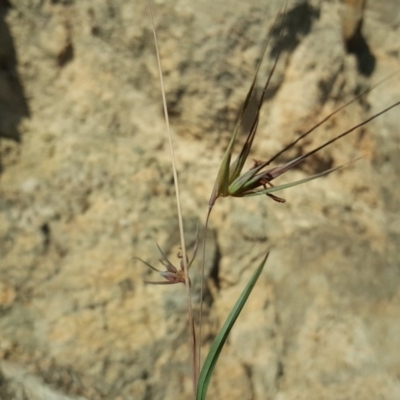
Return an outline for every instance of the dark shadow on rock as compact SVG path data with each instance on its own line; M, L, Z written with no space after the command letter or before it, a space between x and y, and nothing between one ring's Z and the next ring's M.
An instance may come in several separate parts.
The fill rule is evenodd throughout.
M282 37L280 40L281 31L280 23L278 23L272 33L272 35L276 38L275 43L270 52L270 57L275 59L280 51L287 51L292 52L298 45L303 37L310 32L314 21L320 17L320 11L306 2L305 3L299 4L286 13L285 29Z
M5 20L6 15L11 6L8 0L0 0L0 140L6 138L21 142L21 135L18 129L19 124L24 117L29 117L29 107L24 95L24 91L19 78L17 68L17 58L12 37Z
M361 32L361 29L357 29L353 36L346 41L346 48L348 52L354 54L357 59L357 66L358 70L362 75L367 76L371 76L375 69L376 61L375 56L372 54L367 42Z
M371 76L375 69L376 63L376 58L372 53L365 39L362 34L362 22L361 20L355 32L351 37L346 40L346 48L347 52L355 55L357 60L357 64L358 70L361 74L368 77Z
M287 11L285 18L284 29L281 34L281 24L282 20L278 21L278 22L270 34L274 38L272 47L269 53L270 59L276 59L279 53L287 52L292 53L296 49L303 37L309 34L312 28L314 21L320 17L320 11L306 2L294 6L291 10ZM266 89L264 99L267 100L273 98L280 86L272 86Z

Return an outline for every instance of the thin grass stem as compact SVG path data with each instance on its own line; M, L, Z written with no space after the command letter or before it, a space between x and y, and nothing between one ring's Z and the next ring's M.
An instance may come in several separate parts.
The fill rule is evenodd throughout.
M156 52L161 89L165 121L166 122L167 134L170 151L175 190L180 237L182 252L182 258L185 274L185 284L187 297L188 315L188 319L190 334L190 344L192 356L192 368L193 388L194 398L196 397L198 369L197 364L196 336L194 324L192 302L191 304L190 286L187 262L186 248L184 235L179 186L175 157L172 135L170 127L163 77L161 60L159 52L158 43L154 20L151 4L151 0L147 0L148 8L151 20Z
M375 84L371 87L365 90L326 116L316 124L310 128L310 129L303 133L295 140L286 146L267 161L264 165L268 165L274 161L280 156L288 150L295 146L298 142L310 134L315 130L326 122L332 117L348 106L366 95L376 88L384 83L391 78L399 73L399 69L393 73L382 79Z

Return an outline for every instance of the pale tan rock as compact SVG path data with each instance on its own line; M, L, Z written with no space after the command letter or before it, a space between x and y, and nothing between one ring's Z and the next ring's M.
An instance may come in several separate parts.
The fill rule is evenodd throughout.
M167 146L151 29L145 1L40 1L14 0L4 19L16 53L16 77L22 88L6 105L16 111L0 135L22 139L20 145L1 139L0 249L0 347L2 375L10 397L33 382L46 393L57 398L118 399L189 399L192 388L184 286L149 286L142 282L161 278L132 257L139 257L161 269L156 241L177 266L180 246L169 151ZM279 205L266 197L218 200L211 216L206 271L209 287L206 293L203 341L206 350L265 251L272 253L253 295L233 330L210 388L210 398L248 399L400 399L400 357L396 349L400 347L399 202L399 109L395 109L325 150L279 180L284 182L362 157L351 167L280 194L288 202ZM203 228L207 204L222 154L253 76L254 69L281 2L157 1L155 15L178 167L188 248L193 248L197 222ZM263 109L252 158L266 159L337 107L399 68L399 0L366 3L361 32L370 49L367 68L361 70L363 58L346 50L341 1L321 2L290 2L283 52ZM282 163L309 150L400 100L400 79L398 74L334 117L283 157ZM200 256L192 270L194 308L198 311ZM276 53L268 50L260 75L259 92ZM25 106L29 106L30 118L23 120ZM276 52L277 33L270 42ZM25 372L30 381L19 379Z

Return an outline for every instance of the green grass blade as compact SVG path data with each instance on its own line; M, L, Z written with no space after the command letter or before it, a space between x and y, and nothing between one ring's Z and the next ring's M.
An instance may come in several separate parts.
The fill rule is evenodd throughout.
M255 115L252 122L251 127L247 135L246 141L239 155L230 167L230 176L229 183L231 183L239 177L248 157L257 131L259 121L260 113L268 87L274 74L277 65L282 51L282 46L279 46L278 51L267 79L260 97L258 100L258 104ZM275 28L278 22L278 18L280 14L278 14L272 28L267 42L265 46L257 68L254 80L252 86L249 99L245 100L249 102L257 79L258 72L267 49L269 42L272 37L272 32ZM285 30L286 14L286 1L283 7L283 16L279 30L279 39L278 43L282 43ZM241 116L243 119L243 112Z
M206 398L208 388L212 375L220 354L227 338L231 330L244 306L258 279L264 267L269 254L268 252L241 294L220 331L214 341L205 361L200 374L198 383L196 400L205 400Z

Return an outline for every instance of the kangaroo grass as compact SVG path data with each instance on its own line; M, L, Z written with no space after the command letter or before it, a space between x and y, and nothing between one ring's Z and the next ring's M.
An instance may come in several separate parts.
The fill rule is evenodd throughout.
M271 33L279 23L279 40L282 44L285 27L287 2L285 1L275 20L259 61L249 90L247 94L230 140L222 159L209 201L204 231L201 271L201 282L199 328L199 345L197 345L193 313L190 294L191 283L188 272L196 256L199 243L198 231L191 260L187 257L185 245L178 178L171 132L169 122L161 64L153 15L150 0L146 0L151 20L155 44L161 88L163 105L169 143L174 180L181 246L182 252L177 256L180 260L179 267L175 267L157 244L161 257L160 261L167 270L161 271L140 258L136 258L152 269L160 274L164 281L145 281L150 284L163 285L182 283L186 286L192 365L193 391L193 397L198 400L206 399L207 390L217 361L230 331L235 323L258 279L268 258L268 252L254 273L234 306L225 323L218 334L207 356L200 372L201 354L201 336L203 293L206 247L206 238L210 216L216 201L221 197L248 197L265 195L277 202L284 203L285 199L278 197L273 193L308 182L327 175L355 161L335 167L290 183L274 185L272 181L305 161L312 155L382 115L392 109L400 105L400 100L320 145L314 149L284 164L273 167L266 168L275 160L343 109L367 94L399 72L397 71L355 97L325 117L269 159L265 161L255 160L252 167L248 171L242 172L250 154L257 131L260 116L260 112L266 92L280 57L281 49L278 50L258 101L255 115L246 134L246 139L236 159L232 162L232 157L238 134L243 128L243 118L249 109L251 101L254 97L259 71L271 38Z
M206 238L209 220L214 204L219 197L247 197L265 194L280 204L286 200L273 194L274 192L290 188L327 175L351 163L328 169L322 172L294 182L282 185L274 186L271 181L297 166L313 154L364 125L400 104L399 101L361 123L355 126L304 155L285 164L265 171L267 166L338 113L379 86L399 72L397 71L355 97L329 114L265 162L257 160L249 171L241 175L243 169L251 150L257 131L261 109L265 95L281 54L281 48L279 48L259 99L257 109L243 146L235 161L231 162L234 147L238 134L241 130L244 116L250 106L250 102L254 95L259 71L271 38L271 33L275 30L279 17L283 14L278 37L282 40L286 15L286 1L283 8L276 18L264 47L251 84L229 143L221 162L220 166L209 201L209 206L206 218L203 250L202 257L202 282L204 282L204 264L206 249ZM200 304L200 317L199 340L201 344L202 301ZM201 361L201 352L199 344L198 360ZM204 295L201 291L201 300Z
M399 72L397 71L361 93L328 115L273 156L267 161L255 160L252 168L242 173L245 164L249 156L258 127L260 112L263 103L264 97L280 56L280 49L278 52L259 99L257 109L245 141L237 158L231 162L234 147L238 133L241 129L243 118L247 111L254 93L260 66L264 57L268 42L263 50L261 59L257 66L253 80L244 102L237 122L229 143L222 159L210 198L205 227L205 237L211 212L217 199L221 197L247 197L265 195L280 203L284 203L285 199L278 197L272 193L299 185L327 175L357 161L358 159L345 164L324 171L294 182L273 186L272 181L291 169L297 166L319 151L382 115L392 109L400 105L400 101L396 102L362 122L345 131L305 154L281 165L265 170L265 168L288 150L310 134L336 114L357 100L364 96ZM200 381L202 385L209 382L209 376L215 365L216 360L209 361L210 353L200 375ZM286 5L285 3L280 34L281 40L284 30ZM204 242L202 268L202 276L204 282L204 265L206 240ZM220 350L213 352L213 357L218 358ZM199 349L198 361L202 358ZM201 344L201 329L199 339ZM223 346L223 340L219 345Z

